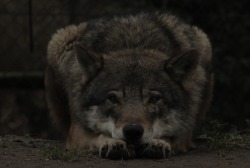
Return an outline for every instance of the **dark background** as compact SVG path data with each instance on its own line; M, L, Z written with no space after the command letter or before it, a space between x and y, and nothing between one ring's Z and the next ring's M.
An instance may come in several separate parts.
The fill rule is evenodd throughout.
M208 34L213 46L215 81L214 99L211 110L208 114L208 119L216 119L222 122L234 124L240 128L246 126L246 119L250 117L250 27L250 0L185 0L40 0L1 0L0 3L0 135L11 134L16 134L21 135L28 134L45 138L51 137L52 133L49 122L48 115L45 103L43 85L43 74L46 63L46 50L47 44L52 35L57 29L70 24L78 24L81 22L100 17L141 12L152 12L160 10L162 12L169 12L181 17L184 21L198 26Z

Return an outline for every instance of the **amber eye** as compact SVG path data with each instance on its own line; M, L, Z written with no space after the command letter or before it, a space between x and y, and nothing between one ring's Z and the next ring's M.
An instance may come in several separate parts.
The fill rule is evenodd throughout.
M149 102L151 104L155 104L162 98L159 96L153 96L149 97L148 103Z
M119 102L117 96L113 94L110 94L107 98L111 103L116 104Z

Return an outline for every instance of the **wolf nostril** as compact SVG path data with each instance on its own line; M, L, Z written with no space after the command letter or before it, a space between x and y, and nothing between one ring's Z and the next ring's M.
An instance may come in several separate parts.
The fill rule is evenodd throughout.
M136 141L140 139L142 137L144 130L142 126L138 124L127 124L123 129L123 133L125 138L127 139L125 140L132 141Z

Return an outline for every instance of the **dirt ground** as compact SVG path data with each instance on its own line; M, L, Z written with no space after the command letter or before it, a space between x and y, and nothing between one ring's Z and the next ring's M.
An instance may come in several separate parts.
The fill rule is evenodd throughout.
M222 150L215 150L211 151L203 149L199 149L193 150L185 154L174 156L168 159L154 160L148 159L120 160L114 161L112 160L102 159L97 156L93 155L86 155L80 159L76 161L67 161L56 159L52 159L45 155L45 149L51 149L47 147L62 145L62 142L48 140L34 139L30 137L10 136L6 136L4 137L0 137L0 167L3 168L7 167L26 168L30 167L34 168L49 168L55 167L66 168L70 167L83 168L105 168L116 167L123 168L121 167L136 168L154 168L158 167L179 168L192 168L209 168L213 167L220 168L230 167L245 168L250 168L250 150L244 149Z

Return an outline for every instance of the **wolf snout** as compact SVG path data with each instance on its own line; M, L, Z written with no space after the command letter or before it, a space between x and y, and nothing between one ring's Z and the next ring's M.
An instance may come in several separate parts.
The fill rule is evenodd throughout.
M139 124L127 124L123 129L123 133L126 141L131 142L129 143L133 143L136 142L140 140L142 136L144 131L143 127Z

